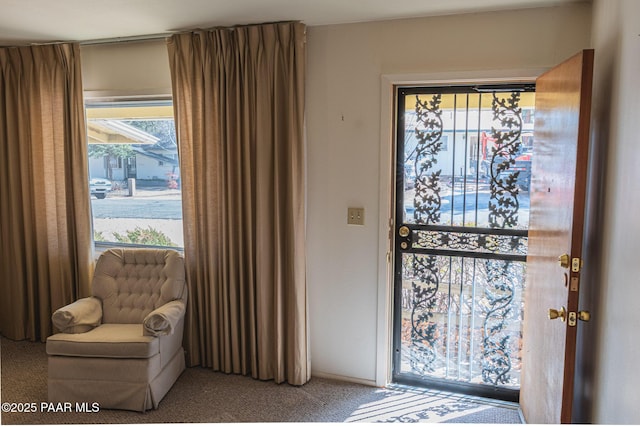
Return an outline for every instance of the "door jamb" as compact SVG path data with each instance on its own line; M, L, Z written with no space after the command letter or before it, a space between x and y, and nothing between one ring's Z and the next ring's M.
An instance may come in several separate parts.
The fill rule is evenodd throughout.
M396 86L413 85L451 85L532 82L548 68L493 70L427 73L423 74L382 74L380 85L380 96L381 106L380 111L379 172L378 277L376 338L376 366L375 383L379 388L391 383L392 367L393 310L393 262L395 190L394 176L395 164L395 115L396 109L395 90Z

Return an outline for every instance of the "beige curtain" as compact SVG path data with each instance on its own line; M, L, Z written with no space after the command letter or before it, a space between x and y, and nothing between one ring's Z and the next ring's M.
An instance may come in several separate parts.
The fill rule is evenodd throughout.
M52 331L50 319L54 310L78 297L88 295L89 277L92 264L87 155L79 51L77 43L0 49L0 333L12 339L45 340Z
M168 41L182 177L185 253L190 291L187 337L190 362L229 373L251 374L255 378L300 385L308 381L310 373L308 357L305 259L304 78L305 54L305 25L298 23L282 23L219 29L174 35Z

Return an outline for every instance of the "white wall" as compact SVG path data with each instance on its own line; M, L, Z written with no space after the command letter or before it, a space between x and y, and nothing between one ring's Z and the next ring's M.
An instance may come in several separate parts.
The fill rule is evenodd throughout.
M490 70L539 69L549 68L590 45L591 9L590 4L578 3L571 6L405 20L314 27L308 28L307 113L308 159L308 274L312 371L316 375L347 377L365 383L381 383L381 369L386 363L377 359L377 352L388 345L382 341L386 324L379 321L388 291L379 292L379 279L383 284L386 265L385 250L378 245L379 232L387 218L385 211L391 196L384 191L389 174L390 140L381 145L381 129L390 128L391 114L381 120L381 111L390 111L387 101L390 94L381 92L381 75L439 73L446 76L465 72L469 75L491 75ZM365 226L346 225L347 207L365 207Z
M599 306L595 307L596 315L593 319L598 329L597 347L593 349L595 356L595 393L592 422L602 424L640 424L640 415L638 411L640 372L637 367L640 359L640 311L637 306L640 299L640 219L640 181L638 177L640 165L640 2L636 0L596 0L594 5L593 40L595 59L593 111L592 125L595 143L608 146L603 204L604 226L600 236L602 247L602 273L598 282Z
M154 179L167 180L169 175L170 174L178 172L178 167L166 162L161 167L158 160L142 155L136 155L136 173L137 179Z
M171 80L168 56L165 39L156 40L81 46L81 56L84 91L87 96L94 97L151 96L171 95Z

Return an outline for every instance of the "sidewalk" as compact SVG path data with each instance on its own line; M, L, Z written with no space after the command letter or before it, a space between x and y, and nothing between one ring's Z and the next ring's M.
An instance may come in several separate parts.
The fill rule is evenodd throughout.
M172 196L181 196L181 189L169 189L165 187L144 187L142 188L136 188L134 197L149 197ZM129 189L112 190L107 196L111 198L116 197L129 197Z

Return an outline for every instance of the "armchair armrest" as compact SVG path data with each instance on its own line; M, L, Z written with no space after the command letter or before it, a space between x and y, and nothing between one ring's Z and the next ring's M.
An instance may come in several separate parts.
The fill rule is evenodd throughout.
M169 335L172 334L177 324L184 316L186 307L184 302L179 300L174 300L165 304L148 314L143 321L144 335L151 336Z
M76 301L55 311L52 316L53 325L62 332L74 334L87 332L100 324L102 319L102 303L98 298L92 297L88 297Z

